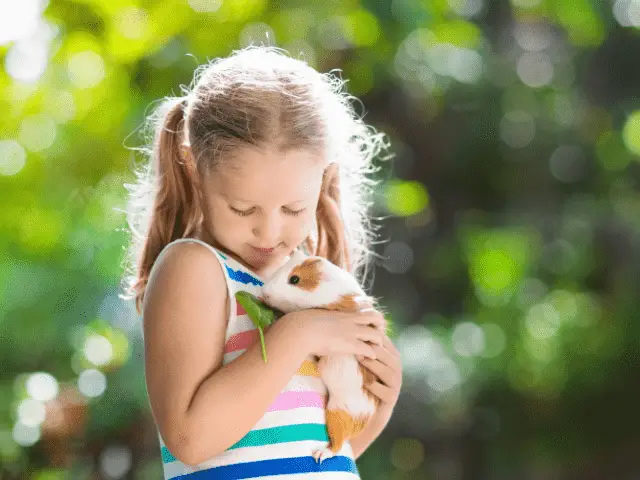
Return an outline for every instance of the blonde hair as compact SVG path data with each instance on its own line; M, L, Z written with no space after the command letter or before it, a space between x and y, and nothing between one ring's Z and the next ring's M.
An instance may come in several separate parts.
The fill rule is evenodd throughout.
M289 57L278 47L253 45L198 67L190 89L183 89L184 96L166 98L144 124L153 131L152 147L137 148L151 159L136 172L137 184L124 186L130 191L125 213L131 234L131 242L124 260L126 299L135 298L136 310L140 313L145 290L153 264L164 247L174 240L191 236L203 218L196 188L202 175L233 166L232 157L235 150L245 146L259 147L272 146L279 150L304 149L322 153L328 166L325 170L313 232L302 243L308 254L321 256L352 273L361 284L366 280L370 258L377 255L370 249L376 230L369 217L373 188L378 182L367 177L381 168L372 166L372 160L389 144L384 142L384 135L367 125L357 116L350 101L354 97L341 90L345 82L331 73L321 74L303 61ZM184 155L185 147L189 147L190 155Z

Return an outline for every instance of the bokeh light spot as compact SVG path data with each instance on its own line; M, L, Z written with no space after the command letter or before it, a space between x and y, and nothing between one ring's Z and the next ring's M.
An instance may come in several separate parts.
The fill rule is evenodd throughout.
M536 129L534 119L528 112L521 110L515 110L506 113L500 123L500 136L506 144L514 148L522 148L530 144L535 136Z
M464 322L457 325L454 329L452 335L452 340L453 348L459 355L467 357L474 356L481 354L485 347L485 334L481 327L474 323L470 322Z
M46 114L41 113L28 116L23 119L20 127L19 140L27 149L33 152L38 152L48 148L54 143L56 136L56 125L52 117Z
M14 140L0 140L0 175L10 176L14 175L21 171L26 163L26 153L21 144Z
M493 323L487 323L480 325L484 333L485 343L485 347L482 353L483 357L491 358L499 355L504 351L506 344L506 335L502 328L498 325Z
M69 59L67 64L70 81L77 87L82 89L94 87L102 81L105 75L105 67L103 59L98 53L91 51L84 51L73 54Z
M400 438L395 440L390 453L390 458L391 462L397 469L405 472L409 472L419 468L424 460L425 454L423 445L419 440L411 438Z
M15 442L19 445L25 447L34 445L41 437L41 432L39 426L32 426L26 425L18 421L14 426L12 434Z
M630 115L625 123L622 134L623 140L625 145L629 151L636 155L640 155L640 110L636 110Z
M78 388L81 393L87 397L97 397L103 394L106 389L107 384L106 377L103 373L95 369L88 369L81 372L78 378Z
M400 216L408 216L417 214L427 207L429 203L429 197L424 185L416 181L403 181L393 180L388 183L385 191L386 205L389 211Z
M130 39L139 39L145 37L149 28L149 16L146 10L133 6L129 6L122 9L118 14L116 18L116 23L119 30L123 37Z
M110 362L113 356L113 349L111 343L104 337L100 335L90 335L86 340L84 347L84 351L85 357L95 365L99 366L104 365Z
M393 273L402 274L407 272L413 264L413 260L414 256L413 251L409 245L401 241L393 241L388 244L385 249L383 255L386 259L384 265L387 270Z
M132 465L132 452L127 446L121 445L116 445L105 448L100 455L100 469L107 478L122 478L128 473Z
M44 372L36 372L30 376L26 382L26 387L27 393L34 399L44 402L54 399L58 393L59 389L57 380L51 374Z
M219 10L222 4L222 0L188 0L188 3L193 10L199 12L215 12Z

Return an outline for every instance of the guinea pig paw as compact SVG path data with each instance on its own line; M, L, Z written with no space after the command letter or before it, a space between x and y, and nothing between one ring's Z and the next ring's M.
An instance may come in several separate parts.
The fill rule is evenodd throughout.
M329 446L328 446L323 449L316 450L313 454L313 456L317 464L318 462L321 464L323 460L333 457L335 454L330 450Z

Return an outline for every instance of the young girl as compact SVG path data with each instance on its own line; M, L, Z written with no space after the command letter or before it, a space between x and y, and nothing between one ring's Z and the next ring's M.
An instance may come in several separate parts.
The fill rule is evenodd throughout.
M129 257L135 273L129 278L129 293L135 296L137 312L143 313L146 381L153 416L157 426L165 478L239 479L243 478L358 479L355 460L386 426L400 389L401 371L398 352L380 329L382 315L378 312L345 313L311 309L282 317L264 334L269 363L263 362L255 327L234 296L241 289L260 297L262 284L299 247L308 255L320 255L362 279L371 235L366 215L371 182L367 177L372 159L385 144L354 114L337 78L325 75L271 47L248 47L200 68L190 93L170 100L151 119L157 125L150 167L141 176L128 205L133 236ZM363 431L332 458L317 463L311 454L328 443L324 410L326 391L316 369L317 356L342 353L355 354L380 380L368 388L382 400L379 412ZM383 340L384 348L371 344Z

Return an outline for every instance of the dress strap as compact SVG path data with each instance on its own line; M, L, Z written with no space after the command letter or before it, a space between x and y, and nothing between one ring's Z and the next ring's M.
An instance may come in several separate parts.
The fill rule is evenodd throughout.
M203 241L199 239L193 238L181 238L172 241L165 246L158 256L159 257L166 250L172 245L179 243L189 242L193 242L201 244L207 248L217 256L223 256L215 248ZM226 259L226 255L222 258Z

